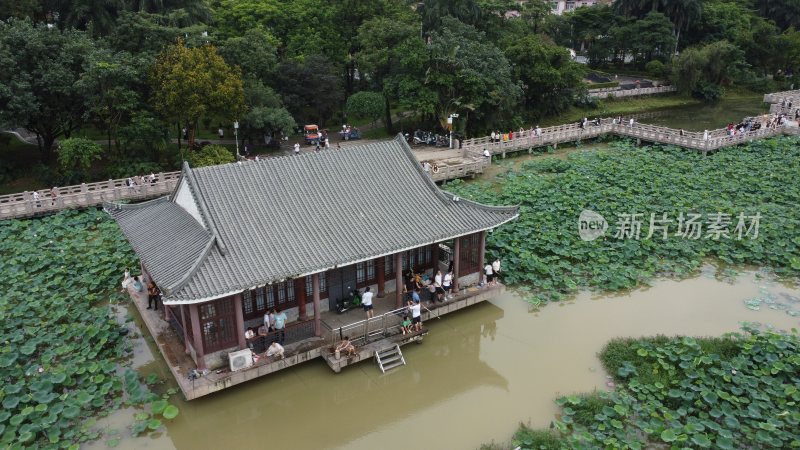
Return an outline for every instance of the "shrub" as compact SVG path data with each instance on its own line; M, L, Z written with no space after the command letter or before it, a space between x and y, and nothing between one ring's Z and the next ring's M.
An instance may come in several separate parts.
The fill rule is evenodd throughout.
M646 64L645 69L651 76L658 77L663 77L665 70L665 64L658 60L652 60Z
M708 101L715 101L722 97L724 93L724 88L716 84L711 83L702 81L700 81L697 86L692 92L692 96L696 98L701 99Z
M131 176L162 172L165 169L159 164L151 161L130 159L116 160L110 165L109 165L104 172L105 176L111 179L125 178Z
M189 164L193 167L202 167L222 164L234 162L235 160L233 153L226 148L220 145L206 145L199 150L190 152L188 156Z

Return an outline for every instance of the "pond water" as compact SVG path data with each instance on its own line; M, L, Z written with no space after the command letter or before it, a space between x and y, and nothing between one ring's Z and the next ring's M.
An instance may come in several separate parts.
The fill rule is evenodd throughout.
M689 131L700 131L721 128L725 127L728 123L739 123L743 118L768 113L768 108L761 97L746 97L748 98L727 99L696 105L690 105L664 109L658 111L655 117L641 119L641 123L645 123L675 128L682 128Z
M173 398L182 412L163 433L134 439L123 439L118 448L239 448L282 447L306 449L359 449L424 447L442 449L473 449L483 443L508 441L520 421L546 428L558 410L553 399L562 394L608 389L607 378L596 355L612 337L666 335L716 336L738 330L742 321L756 321L782 330L800 326L800 319L770 305L800 312L800 290L759 278L759 272L745 272L733 281L718 281L709 265L698 277L681 281L658 280L649 287L618 295L596 295L586 291L570 301L536 310L511 291L492 301L428 323L431 331L422 344L403 347L407 365L382 376L375 363L364 362L335 375L321 359L189 403ZM125 435L132 411L126 410L105 418L101 425ZM160 357L139 369L143 375L156 371L165 380L169 376ZM757 312L748 308L743 301L754 298L770 299ZM102 440L93 447L106 447Z

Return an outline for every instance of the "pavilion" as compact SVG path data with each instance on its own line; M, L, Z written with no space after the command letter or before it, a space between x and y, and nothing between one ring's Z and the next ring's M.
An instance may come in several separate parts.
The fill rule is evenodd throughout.
M141 261L142 273L160 287L168 319L183 338L185 348L200 369L217 367L226 353L247 348L245 328L261 323L264 313L274 307L285 311L296 330L306 330L309 338L321 335L321 312L335 309L336 303L354 288L371 287L380 298L393 291L397 307L401 307L403 274L411 270L430 273L439 268L440 248L451 248L455 287L478 283L484 261L485 233L518 217L518 207L487 206L463 199L440 189L420 165L400 135L393 140L365 143L338 149L192 169L184 162L180 180L172 195L137 204L105 204L105 209L117 222Z

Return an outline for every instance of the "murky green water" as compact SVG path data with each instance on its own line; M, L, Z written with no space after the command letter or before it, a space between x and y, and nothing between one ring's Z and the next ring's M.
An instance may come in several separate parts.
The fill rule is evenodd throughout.
M783 330L800 325L800 318L765 306L758 311L747 310L743 300L771 293L778 299L794 298L798 303L781 300L800 312L800 291L785 286L756 279L755 272L747 272L734 282L718 281L708 274L683 281L657 281L650 287L621 295L580 294L575 300L533 311L514 292L439 320L428 321L431 332L422 344L403 347L407 365L382 376L376 365L367 361L335 375L324 362L318 360L191 402L177 402L182 414L168 426L167 431L154 436L123 440L120 448L253 448L280 447L304 449L391 449L409 448L471 449L489 441L506 442L520 421L545 428L558 410L552 401L561 394L606 389L606 377L596 355L607 341L617 336L674 335L717 335L739 329L741 321L758 321ZM122 411L103 423L111 429L122 429L133 411ZM167 376L160 356L139 370L144 374L154 371Z
M656 117L641 119L642 123L652 124L693 131L700 131L721 128L725 127L728 123L739 123L743 118L768 113L768 108L762 101L761 96L752 98L730 99L723 99L717 102L671 108L660 110Z

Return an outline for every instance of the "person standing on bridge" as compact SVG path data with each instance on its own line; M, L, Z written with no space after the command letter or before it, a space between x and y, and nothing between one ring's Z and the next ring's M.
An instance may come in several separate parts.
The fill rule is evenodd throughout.
M494 143L496 139L496 133L493 131L492 131L490 136L492 144L493 143Z
M38 208L41 207L40 194L39 195L38 191L33 191L32 197L36 207Z
M536 127L536 136L540 138L542 137L542 130L538 124Z
M706 130L708 129L704 130L703 139L705 141L707 141L709 136L708 135L708 130Z
M630 128L633 128L635 123L635 119L632 117L631 119L630 117L629 124Z
M54 207L56 203L56 197L57 199L59 193L58 188L54 186L50 191L51 203Z

